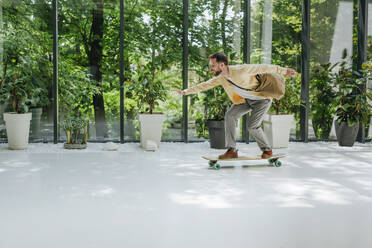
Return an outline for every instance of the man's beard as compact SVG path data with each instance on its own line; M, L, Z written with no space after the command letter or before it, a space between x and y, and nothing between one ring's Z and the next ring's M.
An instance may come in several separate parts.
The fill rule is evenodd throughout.
M214 76L218 76L222 71L222 70L218 71L215 71L213 72Z

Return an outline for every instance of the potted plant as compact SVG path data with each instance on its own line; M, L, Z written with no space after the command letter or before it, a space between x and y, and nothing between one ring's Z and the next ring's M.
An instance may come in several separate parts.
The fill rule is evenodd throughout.
M1 99L2 103L9 102L9 106L11 107L11 112L4 113L4 120L6 124L6 127L8 142L9 149L17 150L20 149L26 149L28 145L30 124L30 121L32 117L31 113L28 113L29 109L29 94L33 90L28 88L28 86L22 78L15 74L11 76L7 74L1 82L1 86L0 90L2 97Z
M331 66L331 63L326 63L315 67L313 74L312 72L311 85L310 83L312 97L311 106L311 117L314 131L315 135L318 139L324 140L328 139L332 128L333 123L333 119L335 111L333 104L336 94L333 87L334 83L335 75L332 71L338 63Z
M224 117L231 104L231 102L223 88L224 87L219 86L197 95L190 95L190 105L194 107L190 109L192 112L192 117L195 121L196 136L199 138L209 139L210 147L216 149L226 149L225 138L225 130ZM196 67L194 70L193 80L199 83L203 82L209 79L214 75L209 71L207 63Z
M227 95L222 87L217 87L213 89L206 92L203 100L204 108L205 124L208 128L209 137L210 143L210 148L221 149L226 149L225 138L225 133L224 116L228 109L230 105L230 101Z
M162 78L157 75L157 71L150 62L143 66L139 65L136 70L136 73L134 77L134 82L128 85L128 89L135 94L138 101L137 103L141 113L138 116L140 124L140 139L142 147L147 150L156 150L160 145L162 130L162 125L165 118L164 114L154 112L155 107L158 105L158 101L166 101L166 90L162 82Z
M89 119L85 117L81 116L81 114L73 114L68 116L65 120L59 122L59 126L65 131L66 135L66 141L64 144L64 148L67 149L84 149L87 147L88 127Z
M363 72L353 71L352 67L347 65L347 62L343 61L340 65L340 69L336 76L335 85L337 89L337 95L334 104L336 107L336 114L337 118L335 121L336 134L338 142L340 146L353 146L358 133L360 123L367 123L371 113L370 106L367 99L372 99L371 93L367 92L366 85L367 87L367 81L370 76L366 70L361 70ZM346 54L342 57L346 59Z
M279 100L273 100L273 103L269 112L264 118L263 122L263 126L264 132L273 149L274 148L284 148L288 147L289 140L290 136L290 129L294 120L294 113L298 113L300 90L300 74L296 77L291 77L286 80L286 84L285 95Z

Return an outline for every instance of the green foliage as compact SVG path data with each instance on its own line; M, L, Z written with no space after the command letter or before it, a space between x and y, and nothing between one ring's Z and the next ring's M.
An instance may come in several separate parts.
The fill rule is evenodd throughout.
M302 5L302 0L281 0L279 1L273 1L272 6L272 25L273 31L272 36L271 59L272 64L280 65L286 67L290 67L299 70L299 54L301 54L301 43L302 17L301 13ZM252 44L251 51L251 63L263 63L263 57L264 53L263 49L264 29L263 27L264 23L264 18L268 18L265 14L265 1L261 0L262 1L256 1L252 3L252 9L251 13L252 17L251 30L251 38ZM312 4L318 1L314 0Z
M60 63L60 75L58 88L59 94L59 109L62 114L66 116L72 115L76 112L81 112L86 115L92 115L92 99L93 95L99 93L99 88L95 85L93 80L90 79L90 75L85 70L85 69L72 64L69 60L61 60Z
M40 15L46 11L46 5L34 5L31 1L25 1L18 5L16 0L3 5L4 26L0 33L4 37L3 44L4 51L2 59L0 77L4 79L17 78L18 83L13 82L12 86L14 92L15 86L20 87L19 91L26 90L23 94L28 99L23 99L23 97L18 96L22 102L26 102L27 106L23 106L22 103L17 107L12 108L25 113L29 107L46 107L50 102L50 98L49 94L51 90L51 64L50 57L48 53L48 47L51 43L50 38L45 30L45 20L40 19ZM21 80L25 85L21 86ZM13 80L4 80L10 82Z
M167 92L162 82L166 79L167 75L158 74L150 63L146 63L145 65L138 65L135 76L132 84L128 86L128 90L132 91L138 101L138 108L143 110L152 114L155 107L161 101L166 101Z
M287 77L285 83L285 93L283 97L279 100L273 99L273 103L270 110L268 110L272 113L279 114L297 114L299 110L300 95L301 87L301 77L302 76L299 75L292 77Z
M311 104L311 117L314 130L315 134L318 139L328 139L332 126L333 122L333 118L335 113L335 109L332 103L335 101L336 93L334 89L333 90L334 84L335 76L332 71L337 64L330 66L332 65L329 63L317 65L312 74L310 86L310 90L312 99Z
M220 86L206 92L205 94L202 98L204 104L205 110L205 119L208 120L224 120L224 116L231 104L230 100L227 95L223 88Z
M338 123L347 122L349 126L353 126L356 122L363 123L367 123L371 114L371 106L367 100L368 98L372 100L371 94L367 92L366 85L368 79L371 79L371 65L363 65L364 69L361 70L361 72L353 71L353 68L344 61L340 65L340 69L336 76L335 85L337 88L337 95L335 99L336 113Z
M1 98L0 103L9 103L10 107L11 107L11 111L18 113L27 113L29 110L29 106L32 99L30 98L34 89L31 88L24 79L25 78L20 78L16 75L11 76L7 75L1 82L1 86L0 91Z

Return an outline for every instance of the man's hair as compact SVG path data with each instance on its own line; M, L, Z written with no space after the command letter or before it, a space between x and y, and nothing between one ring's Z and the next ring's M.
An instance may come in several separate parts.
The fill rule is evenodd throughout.
M225 53L221 52L217 52L209 56L210 59L216 59L217 62L222 62L226 65L228 65L228 59Z

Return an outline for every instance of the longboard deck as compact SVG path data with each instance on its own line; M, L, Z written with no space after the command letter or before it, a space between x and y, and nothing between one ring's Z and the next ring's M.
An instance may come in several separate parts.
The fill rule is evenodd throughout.
M240 156L237 158L224 159L220 159L217 157L209 157L203 156L201 157L209 161L209 168L212 169L218 170L222 167L221 166L218 162L219 161L237 161L256 160L268 160L270 164L276 167L280 167L282 163L279 160L279 158L282 158L288 156L285 154L275 154L268 158L261 158L261 155L256 155Z
M277 159L282 158L288 156L285 154L274 154L269 158L261 158L261 155L255 155L239 156L238 158L220 159L217 157L212 157L202 156L202 158L211 161L236 161L253 160L260 160Z

